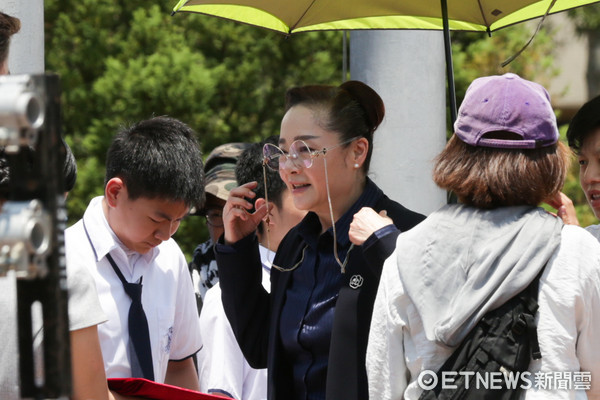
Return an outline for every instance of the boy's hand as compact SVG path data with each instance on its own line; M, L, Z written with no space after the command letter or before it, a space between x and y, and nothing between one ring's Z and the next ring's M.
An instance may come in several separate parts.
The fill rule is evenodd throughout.
M562 219L565 224L577 225L578 226L580 225L578 220L576 214L572 200L562 192L559 192L553 197L547 200L546 199L546 203L557 210L556 215Z
M257 182L253 181L240 186L230 191L228 199L223 209L224 236L225 244L232 244L245 237L256 230L261 221L266 215L268 210L266 205L261 206L253 213L248 212L254 207L251 203L246 200L246 198L253 199L256 195L252 190L257 186Z

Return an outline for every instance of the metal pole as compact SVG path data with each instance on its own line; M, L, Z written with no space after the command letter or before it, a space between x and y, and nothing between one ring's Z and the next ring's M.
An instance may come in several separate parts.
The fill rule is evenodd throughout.
M445 52L448 92L450 104L451 121L452 127L453 127L457 117L456 92L454 81L452 54L449 26L448 15L447 0L441 0L441 4L443 23L444 46Z
M369 175L390 198L413 210L427 214L446 204L446 192L436 186L432 179L433 160L446 144L446 99L444 61L442 37L434 31L398 30L365 30L350 32L350 78L365 82L377 91L384 101L386 111L384 120L375 133L373 153Z
M345 29L343 32L343 55L342 76L342 82L346 82L348 75L347 76L348 59L348 33Z

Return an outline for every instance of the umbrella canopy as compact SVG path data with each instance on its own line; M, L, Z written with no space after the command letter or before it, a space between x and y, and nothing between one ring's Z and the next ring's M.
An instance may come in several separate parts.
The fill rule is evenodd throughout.
M394 29L420 29L443 30L444 22L440 0L401 1L397 0L296 0L292 1L270 0L236 0L234 5L233 0L181 0L174 8L174 12L183 11L200 13L215 16L265 28L287 34L310 31L327 30ZM545 15L548 11L554 13L597 2L599 0L555 0L552 6L553 0L449 0L447 6L449 30L454 30L491 32L513 24Z
M457 111L449 30L490 32L521 22L597 2L600 0L422 0L415 1L389 0L296 0L292 1L272 0L180 0L173 9L173 14L179 11L199 13L218 17L257 26L290 35L294 33L323 30L413 29L434 30L443 30L450 109L452 125L456 119Z

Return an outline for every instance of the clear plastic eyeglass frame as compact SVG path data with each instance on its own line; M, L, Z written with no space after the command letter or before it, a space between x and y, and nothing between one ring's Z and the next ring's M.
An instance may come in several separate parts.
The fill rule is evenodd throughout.
M311 150L305 141L301 140L295 140L290 146L288 153L284 152L281 148L275 145L268 143L263 146L264 165L265 165L274 171L279 171L279 168L286 169L285 165L289 159L296 168L308 168L312 167L315 158L321 155L326 156L327 152L352 142L353 141L361 137L357 136L339 143L337 145L327 148L325 147L320 150Z
M265 202L269 204L267 185L266 172L266 167L278 172L280 168L285 170L288 159L298 168L308 168L312 167L314 158L323 155L327 196L333 234L333 248L335 260L341 268L341 272L345 274L345 268L347 264L351 250L355 247L353 243L347 252L343 263L339 257L337 247L337 237L329 186L326 153L332 150L360 138L360 135L339 143L332 147L319 150L310 150L310 147L302 140L296 140L290 146L289 156L277 146L269 143L265 144L263 148L263 176L265 192ZM282 272L290 272L300 266L304 259L304 256L307 246L305 246L302 252L302 256L299 262L289 268L285 268L272 264L273 267ZM270 252L269 225L270 219L268 213L265 221L267 224L267 247Z

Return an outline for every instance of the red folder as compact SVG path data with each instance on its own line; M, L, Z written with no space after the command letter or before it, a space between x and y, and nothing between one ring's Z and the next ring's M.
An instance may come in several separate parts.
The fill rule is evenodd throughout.
M157 383L143 378L107 378L109 389L114 391L122 395L143 397L147 399L164 400L213 400L217 399L221 400L225 397L207 394L166 384Z

